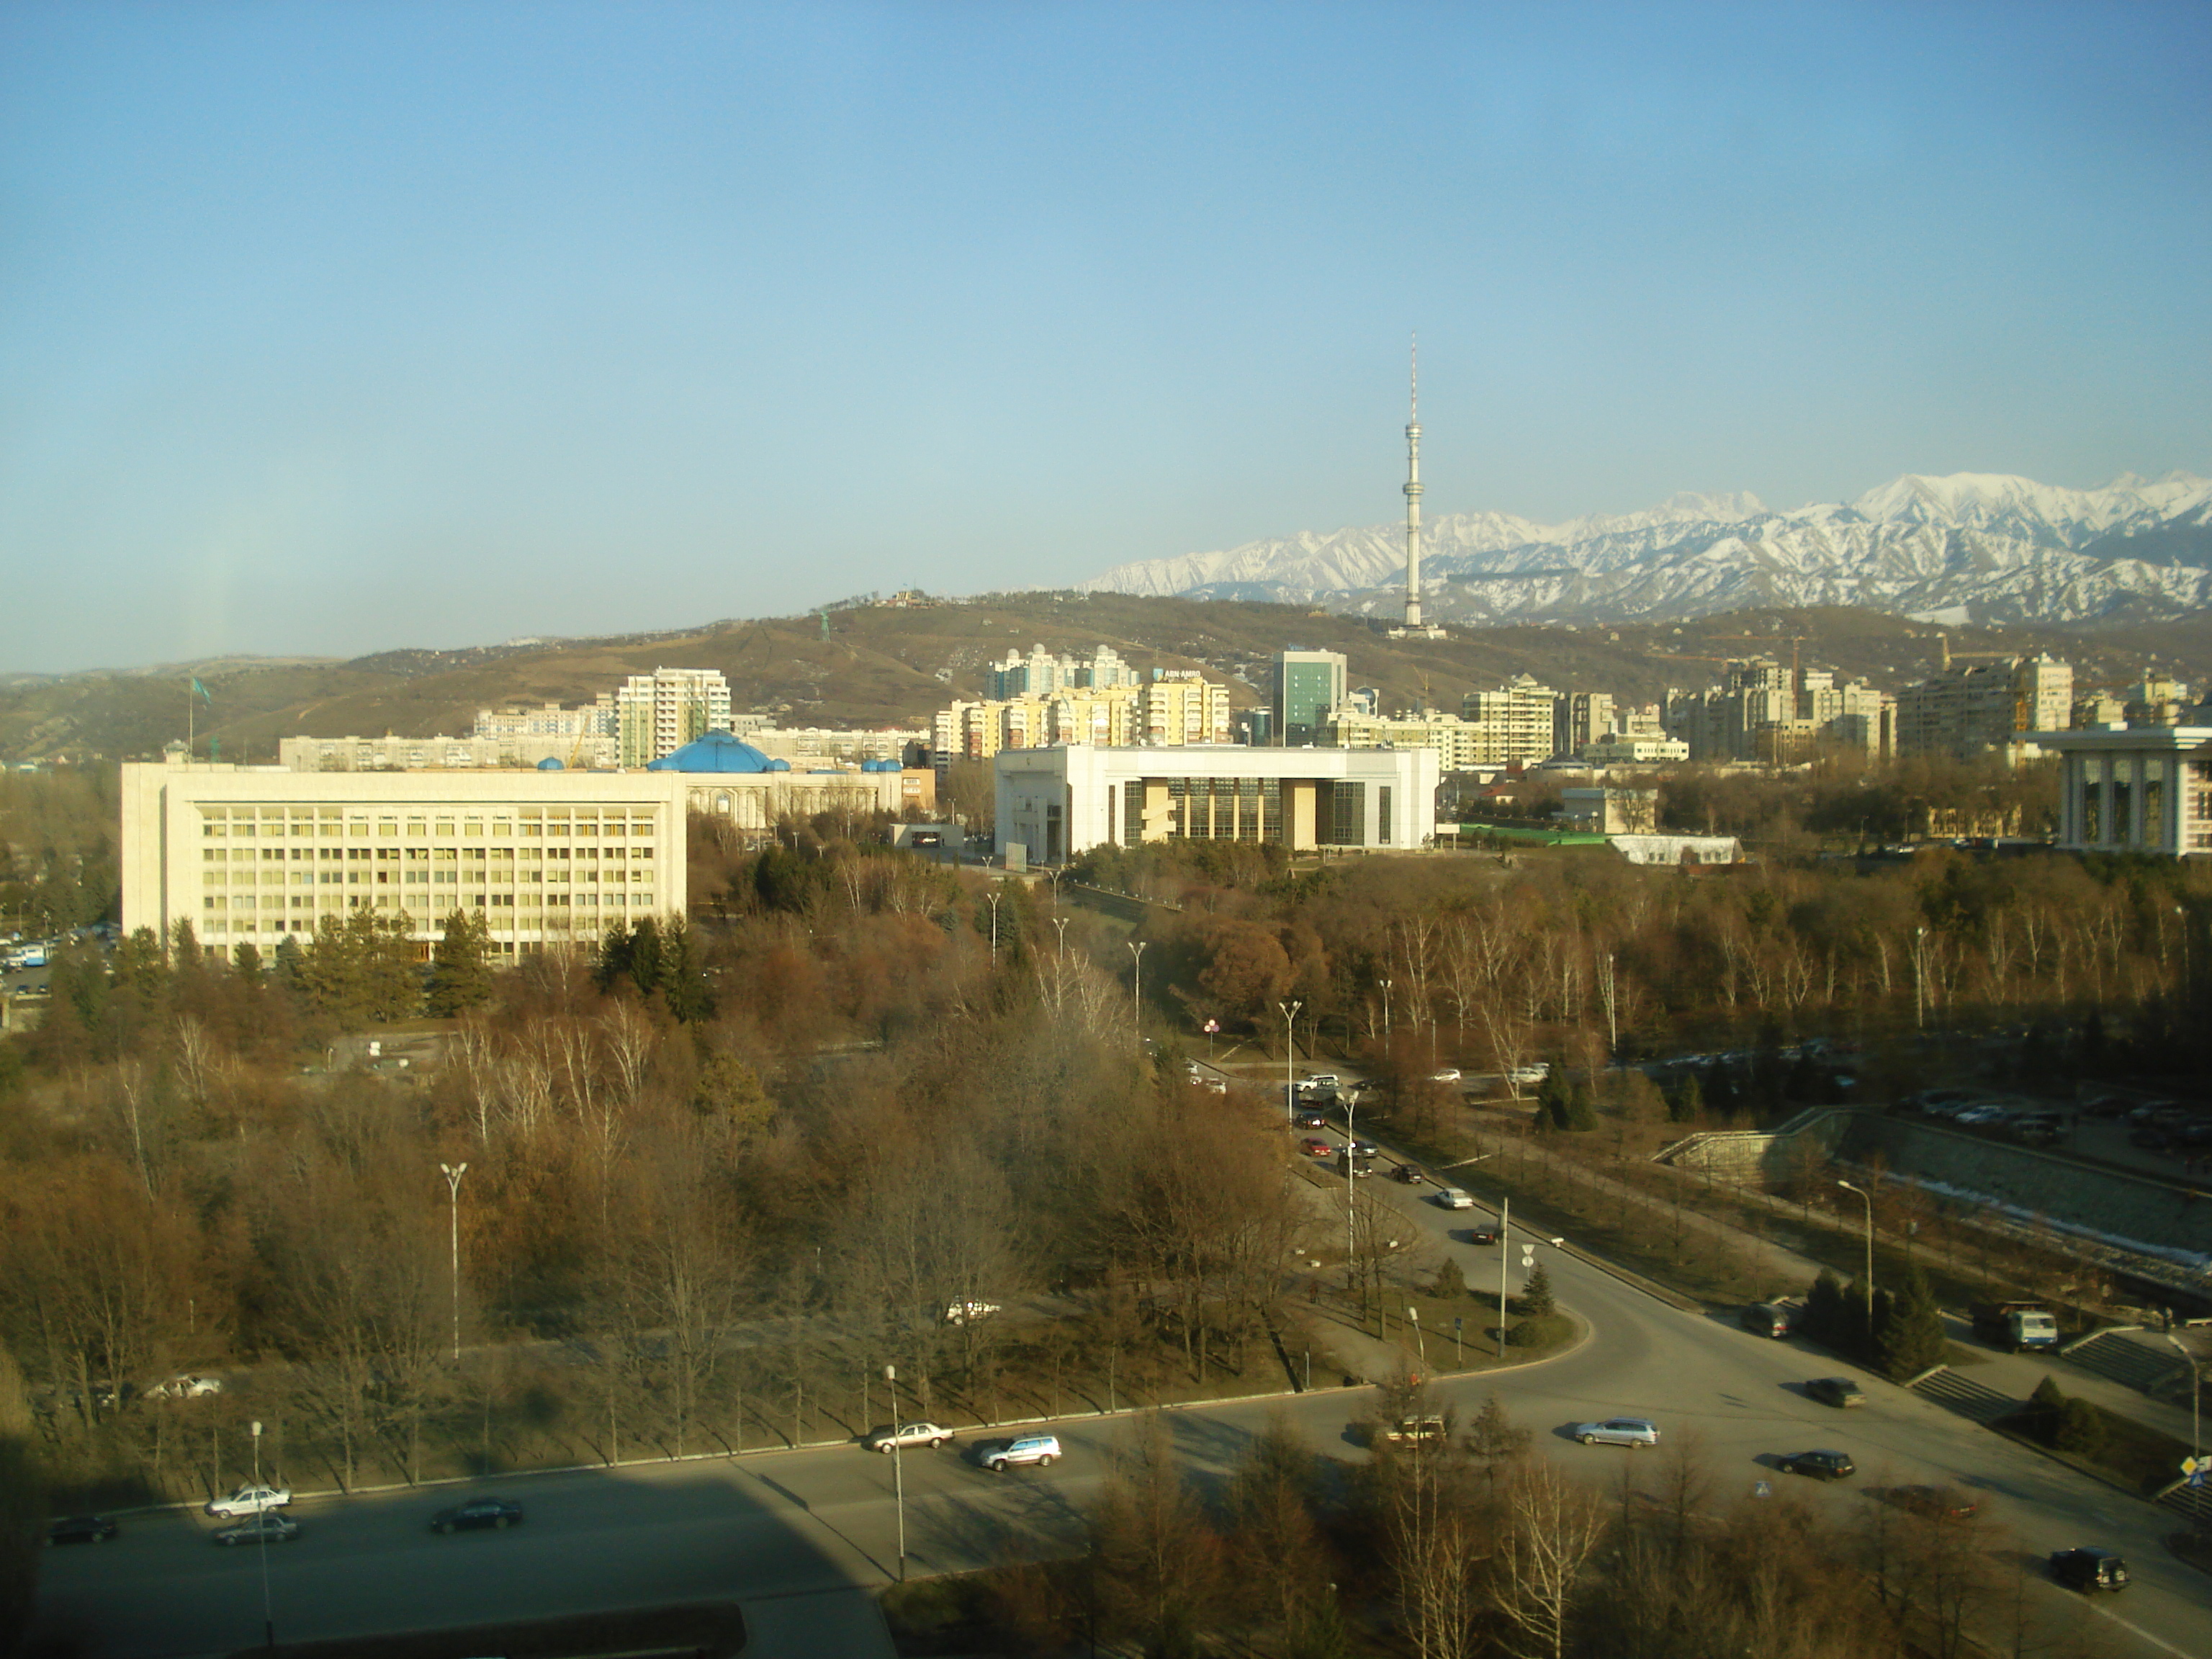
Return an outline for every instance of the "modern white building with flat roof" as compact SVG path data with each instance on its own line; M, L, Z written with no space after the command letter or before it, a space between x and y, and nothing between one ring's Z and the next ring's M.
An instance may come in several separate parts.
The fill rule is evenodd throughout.
M2212 856L2212 725L2115 726L2034 732L2021 734L2044 751L2061 758L2059 847L2074 851L2134 852L2162 856Z
M1411 850L1433 838L1440 759L1434 750L1289 749L1204 744L1156 747L1064 747L1001 750L995 759L997 842L1001 851L1019 844L1031 862L1055 865L1100 844L1131 846L1178 838L1273 843L1300 852L1327 847Z

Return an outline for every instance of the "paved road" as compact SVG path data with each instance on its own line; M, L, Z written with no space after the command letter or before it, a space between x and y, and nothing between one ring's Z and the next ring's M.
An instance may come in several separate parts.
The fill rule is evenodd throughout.
M532 1515L519 1531L438 1538L426 1532L427 1515L451 1495L412 1493L301 1502L302 1539L270 1551L270 1593L278 1637L285 1640L717 1596L762 1599L763 1623L790 1632L796 1646L759 1645L760 1656L883 1653L855 1595L896 1572L892 1461L842 1446L611 1473L572 1473L505 1483ZM2022 1561L2080 1542L2119 1548L2136 1577L2126 1595L2092 1605L2039 1580L2029 1584L2030 1602L2051 1621L2099 1623L2122 1659L2212 1659L2212 1583L2170 1559L2158 1542L2172 1519L1885 1382L1865 1378L1869 1405L1845 1414L1811 1401L1798 1387L1806 1377L1851 1370L1820 1352L1749 1336L1723 1319L1677 1310L1560 1251L1541 1251L1561 1299L1592 1325L1592 1339L1563 1358L1443 1388L1467 1414L1493 1389L1561 1467L1607 1481L1644 1454L1575 1445L1563 1432L1571 1423L1620 1413L1652 1416L1669 1437L1700 1437L1720 1493L1790 1480L1759 1460L1818 1446L1848 1449L1862 1468L1857 1480L1809 1490L1810 1500L1843 1516L1891 1483L1954 1480L1983 1497ZM41 1602L47 1626L84 1634L88 1654L129 1659L220 1652L260 1638L260 1577L254 1552L216 1550L198 1518L171 1515L133 1522L116 1544L50 1553ZM979 1566L1010 1550L1042 1554L1072 1544L1123 1424L1093 1417L1060 1425L1069 1456L1057 1468L993 1477L974 1462L974 1444L906 1455L907 1525L915 1571ZM1281 1402L1255 1402L1174 1413L1175 1434L1201 1480L1218 1480L1272 1410L1284 1410L1324 1450L1356 1459L1348 1425L1371 1405L1371 1393L1327 1391ZM1480 1284L1495 1282L1498 1251L1460 1242L1488 1212L1442 1212L1417 1188L1371 1182Z

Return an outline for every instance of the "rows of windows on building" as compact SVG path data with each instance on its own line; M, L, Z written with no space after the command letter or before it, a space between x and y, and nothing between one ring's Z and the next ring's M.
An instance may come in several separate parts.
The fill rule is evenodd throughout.
M668 857L654 817L615 803L509 807L502 811L382 811L325 804L199 804L198 906L191 919L201 940L216 948L249 941L272 946L288 934L308 934L357 908L424 935L456 911L481 915L497 948L512 954L514 937L592 937L608 926L667 908L662 873Z

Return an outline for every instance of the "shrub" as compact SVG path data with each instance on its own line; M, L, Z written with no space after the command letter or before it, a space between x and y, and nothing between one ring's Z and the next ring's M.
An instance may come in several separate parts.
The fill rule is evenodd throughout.
M2089 1401L2076 1398L2067 1400L2060 1411L2051 1439L2057 1449L2089 1459L2095 1459L2106 1449L2110 1436L2101 1413Z
M2033 1391L2022 1414L2026 1431L2045 1444L2056 1444L2056 1437L2062 1418L2069 1402L2052 1377L2046 1375Z
M1508 1346L1534 1349L1559 1346L1571 1340L1573 1334L1573 1325L1565 1316L1556 1312L1524 1316L1510 1327L1507 1334Z
M1540 1262L1533 1270L1516 1305L1519 1312L1528 1318L1545 1318L1556 1313L1556 1304L1547 1273Z

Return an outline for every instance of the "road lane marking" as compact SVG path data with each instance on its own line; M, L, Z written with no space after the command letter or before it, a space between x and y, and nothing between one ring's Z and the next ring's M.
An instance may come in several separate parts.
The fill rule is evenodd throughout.
M2200 1659L2200 1656L2190 1652L2165 1641L2102 1607L2092 1602L2089 1606L2089 1610L2126 1630L2135 1636L2178 1659Z

